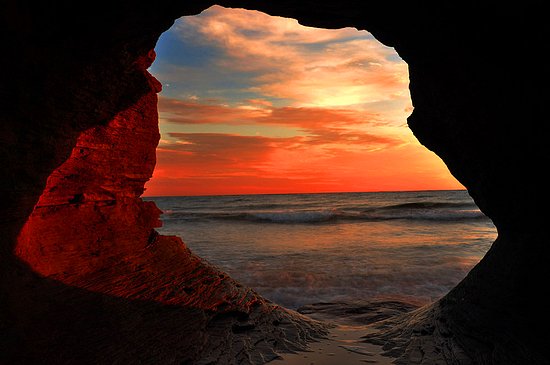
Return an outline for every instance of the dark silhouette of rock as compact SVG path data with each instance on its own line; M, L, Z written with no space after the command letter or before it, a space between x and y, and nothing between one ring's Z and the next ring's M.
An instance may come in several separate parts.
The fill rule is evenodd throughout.
M327 334L325 325L268 302L250 289L242 286L221 271L191 253L179 238L161 236L153 229L160 226L160 210L151 202L143 202L140 197L155 167L155 151L160 137L158 129L157 94L161 85L145 71L154 57L154 52L149 52L149 61L140 66L150 86L149 91L106 123L87 129L79 135L68 159L50 174L43 192L18 236L13 254L33 272L66 287L70 294L63 293L50 298L52 288L44 288L44 282L37 278L25 278L32 291L17 287L9 313L36 316L36 308L17 308L24 302L48 302L38 319L28 323L14 323L12 328L32 350L22 354L22 348L9 349L1 354L16 364L22 356L29 356L31 363L41 358L53 363L88 362L199 363L262 363L278 357L276 351L304 350L307 342ZM85 305L79 305L81 294L74 294L70 287L89 291ZM56 335L47 335L52 329Z
M213 3L163 0L148 4L120 1L84 3L79 8L67 1L38 4L4 1L0 15L3 52L0 82L0 153L2 205L0 216L0 363L263 363L276 356L275 352L297 350L325 331L319 323L273 305L190 253L178 238L157 236L158 210L138 199L154 165L154 148L159 135L155 123L157 82L145 71L152 61L156 39L180 16L198 13ZM450 170L466 187L482 211L494 221L500 235L486 256L456 288L435 304L378 323L379 331L366 339L379 344L400 363L497 364L547 364L546 347L549 342L547 308L541 297L549 274L550 249L545 229L548 195L542 170L550 165L545 130L546 80L540 60L548 47L546 14L540 3L410 2L403 4L346 0L329 3L284 0L275 2L221 1L218 5L250 8L297 19L304 25L333 28L349 26L368 30L384 43L395 48L409 66L414 110L408 124L422 143L442 157Z

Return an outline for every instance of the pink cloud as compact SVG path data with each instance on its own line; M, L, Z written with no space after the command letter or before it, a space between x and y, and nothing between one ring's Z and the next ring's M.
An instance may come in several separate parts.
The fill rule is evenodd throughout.
M190 17L176 24L175 32L181 37L193 37L197 43L214 45L222 50L223 56L215 60L218 66L240 78L243 71L251 73L253 87L243 91L243 100L232 101L198 98L191 94L180 100L161 96L159 102L163 139L157 151L158 161L153 180L148 184L148 195L269 193L457 188L461 187L448 172L444 164L432 153L420 145L405 125L407 115L412 110L408 89L407 64L395 61L395 51L382 45L366 33L350 28L331 30L302 27L296 20L268 16L262 13L214 6L196 17ZM252 134L256 125L290 132L281 137L229 133L230 128L243 130L243 125ZM215 133L174 132L185 130L197 131L200 126ZM281 100L289 102L281 107Z
M260 12L240 9L228 9L217 6L213 6L198 16L186 18L186 22L178 23L175 30L181 37L196 36L200 42L208 42L224 50L225 56L217 60L220 68L238 71L255 72L261 74L254 79L256 85L250 91L272 97L292 99L294 106L325 106L329 107L361 104L390 98L401 97L408 101L408 80L407 65L403 62L395 62L395 50L381 44L366 32L350 28L328 30L306 27L299 24L296 20L279 17L272 17Z
M282 107L278 108L265 106L257 107L253 105L246 107L241 106L235 107L215 105L161 98L159 107L162 111L163 123L173 123L185 125L202 124L254 125L281 126L287 128L295 128L305 133L290 139L292 144L282 144L283 139L279 138L271 140L272 144L282 148L298 147L323 149L324 151L357 149L368 150L392 147L406 142L401 136L382 133L378 130L378 115L350 109L337 109L302 107ZM200 133L195 134L184 134L188 138L205 138L197 143L219 137L219 143L228 142L229 134L217 134ZM232 141L238 137L242 137L242 141L244 147L251 141L250 137L240 136L231 136ZM167 133L171 138L179 138L185 136L180 133ZM166 140L162 145L166 147Z
M205 104L194 101L182 100L160 97L159 102L159 108L163 122L187 125L198 124L262 125L284 126L298 128L304 131L315 134L322 134L322 130L338 129L352 129L356 130L367 127L375 127L384 122L380 113L372 113L367 111L341 108L297 107L274 107L256 102L246 105L234 106L214 104Z

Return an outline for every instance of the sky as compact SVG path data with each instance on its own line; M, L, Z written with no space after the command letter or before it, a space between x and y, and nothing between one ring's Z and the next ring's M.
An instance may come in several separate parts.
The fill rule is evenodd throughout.
M158 98L161 138L157 151L157 163L152 180L147 183L145 195L152 196L381 191L458 189L464 188L450 173L440 158L419 144L407 126L406 119L413 109L409 95L407 66L392 48L382 45L370 33L350 28L332 30L304 27L293 19L269 16L260 12L214 6L195 16L180 18L159 40L156 46L157 58L149 70L164 86Z

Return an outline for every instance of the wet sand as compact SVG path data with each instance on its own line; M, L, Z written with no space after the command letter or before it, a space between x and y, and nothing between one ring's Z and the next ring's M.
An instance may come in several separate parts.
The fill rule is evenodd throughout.
M272 365L352 365L377 364L382 365L393 364L394 358L382 355L385 351L380 346L364 342L364 336L376 331L371 324L414 310L423 303L414 303L397 300L381 300L362 303L319 303L301 307L298 311L313 318L330 324L332 328L327 338L310 344L309 351L291 354L282 354L280 359L272 361Z
M310 344L310 350L307 352L302 352L294 354L284 354L281 359L274 360L270 364L277 365L351 365L378 364L382 365L391 364L394 359L387 357L381 355L384 350L379 346L361 342L361 337L370 332L368 326L341 326L339 325L331 330L329 338Z

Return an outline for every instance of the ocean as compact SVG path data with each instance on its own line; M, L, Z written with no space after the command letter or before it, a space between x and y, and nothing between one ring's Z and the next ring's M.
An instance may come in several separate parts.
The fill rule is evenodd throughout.
M170 197L146 198L155 202L162 211L163 227L158 229L160 234L180 236L192 251L273 302L294 309L307 304L318 303L352 302L384 298L392 298L424 303L436 300L455 286L484 255L496 237L496 229L490 220L480 212L466 191L419 191L413 192L339 193L307 194Z

